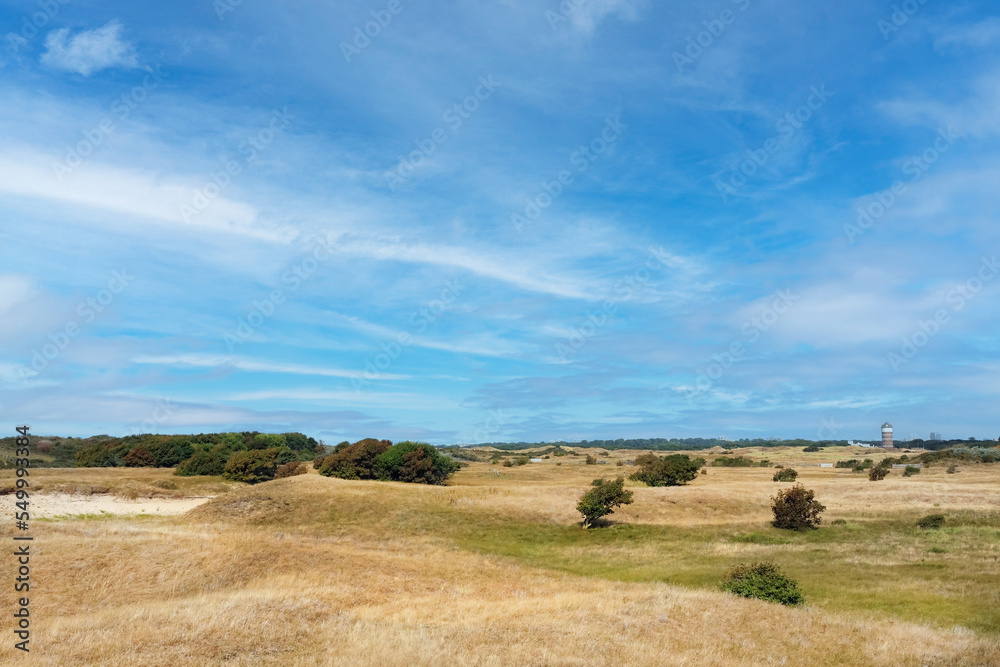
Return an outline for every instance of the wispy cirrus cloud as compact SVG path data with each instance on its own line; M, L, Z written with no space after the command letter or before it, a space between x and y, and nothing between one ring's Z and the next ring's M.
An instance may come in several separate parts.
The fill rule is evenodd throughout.
M70 28L62 28L51 32L46 36L45 45L46 50L41 57L41 63L50 67L79 74L85 77L102 70L112 68L129 69L139 67L138 59L133 46L123 38L123 25L117 21L112 21L101 27L87 31L82 31L70 36Z

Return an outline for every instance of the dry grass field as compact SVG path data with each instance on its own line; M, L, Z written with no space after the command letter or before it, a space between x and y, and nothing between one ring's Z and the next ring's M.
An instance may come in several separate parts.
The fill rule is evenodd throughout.
M163 469L33 470L33 481L49 491L109 492L127 498L162 492L175 496L215 495L213 499L181 516L83 516L34 521L31 605L33 635L31 656L15 655L10 635L0 649L0 661L28 665L920 665L1000 665L1000 465L963 466L952 476L939 464L905 480L897 470L879 484L848 470L794 465L861 456L842 450L804 454L801 450L734 452L795 466L803 483L828 507L820 530L794 534L770 527L769 497L787 484L772 483L773 468L711 468L686 487L648 488L629 482L636 501L610 517L613 525L588 531L579 526L574 504L593 478L631 472L613 463L637 452L612 452L608 465L585 466L579 456L510 468L473 462L444 487L336 480L310 474L248 487L212 478L176 478ZM729 565L769 559L799 581L807 604L791 609L718 592L718 581ZM916 528L915 521L930 512L948 516L945 527L934 532ZM13 581L14 558L0 559L0 579ZM12 587L5 582L1 605L14 609ZM13 529L9 515L0 528L9 545ZM2 472L0 486L10 484L10 471Z

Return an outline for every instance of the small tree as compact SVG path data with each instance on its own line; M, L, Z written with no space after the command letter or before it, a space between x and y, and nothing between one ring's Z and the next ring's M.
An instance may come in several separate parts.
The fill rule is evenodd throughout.
M777 495L771 498L773 502L772 509L775 519L771 524L778 528L801 531L816 528L821 522L820 514L827 508L814 499L814 491L805 489L800 483L789 489L778 491Z
M624 478L618 478L613 481L594 480L594 487L586 492L581 498L576 508L584 516L583 527L591 528L596 520L614 512L614 509L622 505L632 504L633 500L633 492L624 489Z
M779 482L793 482L797 479L798 475L797 471L789 468L790 469L782 469L777 471L773 476L772 481Z
M585 464L588 465L594 465L597 463L597 459L591 455L587 455L585 460Z

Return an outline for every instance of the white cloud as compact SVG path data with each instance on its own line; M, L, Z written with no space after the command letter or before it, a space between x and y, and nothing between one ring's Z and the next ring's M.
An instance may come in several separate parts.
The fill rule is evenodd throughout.
M294 364L270 363L241 358L207 354L191 353L166 356L140 356L133 359L134 363L179 366L210 367L229 367L239 370L251 372L263 372L350 378L359 376L361 372ZM380 373L379 379L396 380L407 379L412 376L384 373Z
M638 19L637 3L632 0L577 0L575 9L570 16L571 24L575 30L585 35L591 35L599 24L607 17L614 15L623 20L633 22Z
M1000 38L1000 19L992 17L981 22L966 26L951 28L935 40L934 45L937 49L951 45L963 45L982 48L987 46L993 41Z
M13 307L25 301L31 296L33 289L32 281L26 277L13 274L0 275L0 316L6 315Z
M128 69L138 67L138 61L132 45L122 39L122 25L115 20L104 26L90 31L83 31L70 38L68 28L57 29L47 35L45 43L47 51L41 55L41 63L54 68L77 73L86 76L101 70L116 67Z
M494 251L490 253L452 246L431 246L424 244L406 245L402 244L362 240L338 242L337 249L343 252L383 260L430 264L458 268L486 277L511 284L525 290L553 295L566 298L586 299L595 297L581 282L570 278L548 274L511 256L501 257Z
M134 227L138 219L170 225L175 231L205 229L216 232L241 234L266 241L289 242L295 234L289 229L272 227L261 222L256 207L221 195L210 201L201 212L185 221L180 206L190 206L195 188L204 188L204 183L190 180L186 183L149 172L115 167L94 163L85 163L60 183L55 166L59 159L33 152L12 152L0 155L0 192L99 209L123 215L123 224Z

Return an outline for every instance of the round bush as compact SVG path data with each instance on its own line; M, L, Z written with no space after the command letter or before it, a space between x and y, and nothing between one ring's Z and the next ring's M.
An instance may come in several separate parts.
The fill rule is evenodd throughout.
M797 605L804 602L804 597L798 588L797 582L783 574L774 563L761 562L750 564L739 564L730 569L721 584L721 589L743 597L758 599L788 605Z
M779 482L793 482L797 479L798 475L796 470L788 468L789 469L782 469L776 472L772 478L772 481Z

